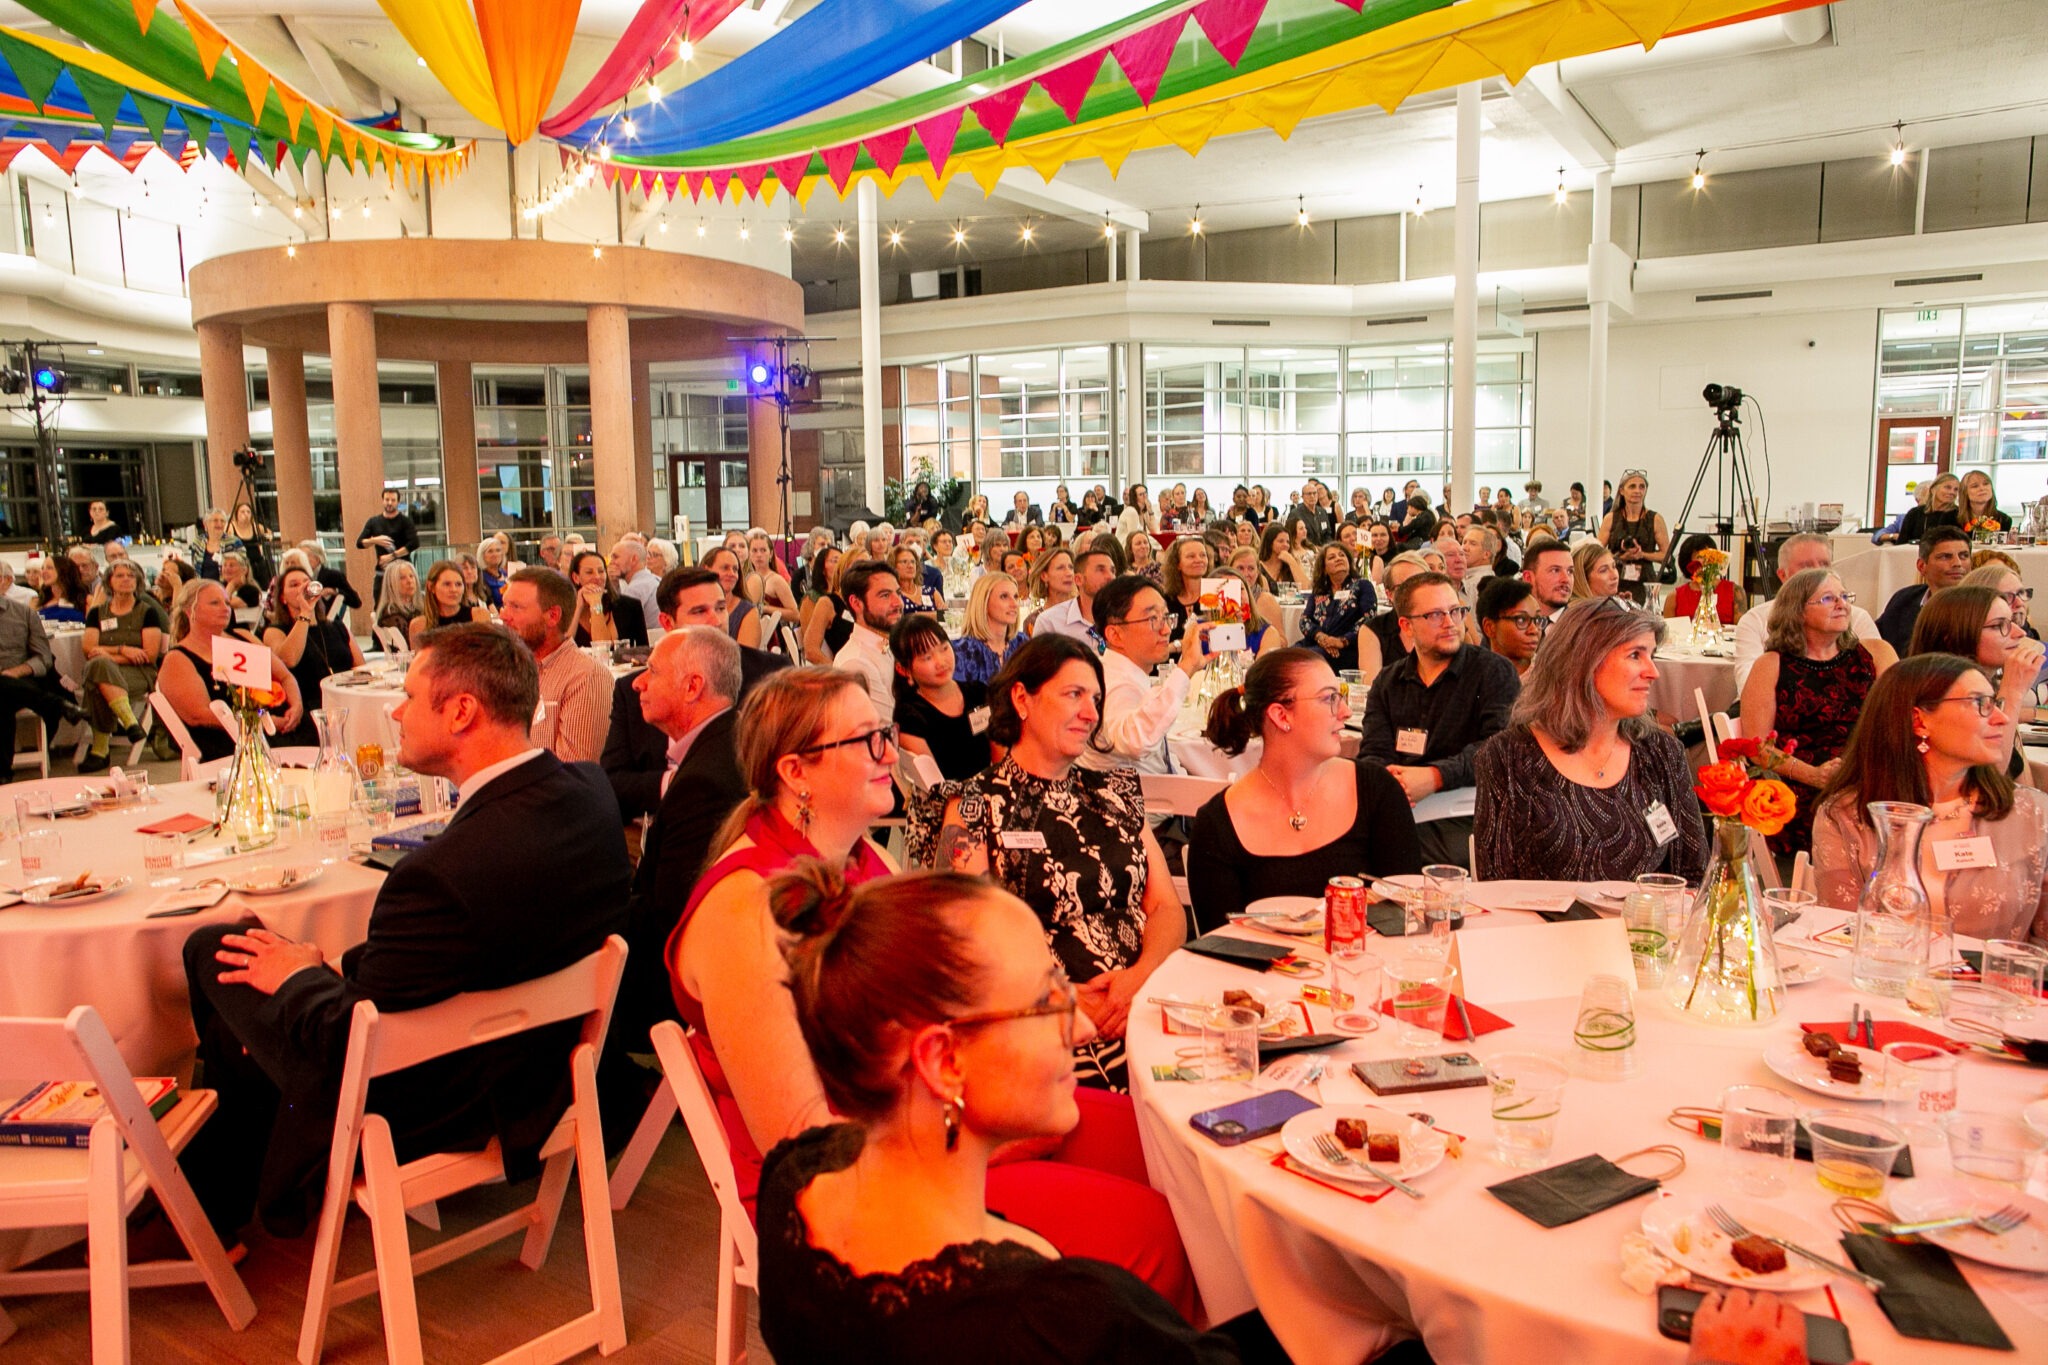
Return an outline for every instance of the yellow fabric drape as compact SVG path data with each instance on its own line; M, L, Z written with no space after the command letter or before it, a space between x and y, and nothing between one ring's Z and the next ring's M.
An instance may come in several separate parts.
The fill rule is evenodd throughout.
M581 0L474 0L476 23L502 118L499 125L514 145L532 138L555 92L573 38ZM389 13L394 3L417 4L420 0L380 0Z
M469 113L493 127L505 126L477 23L466 0L379 0L380 7L434 76Z
M0 28L1 32L21 42L41 49L72 65L147 95L169 102L188 105L192 102L184 95L125 63L101 53L42 35L12 28Z

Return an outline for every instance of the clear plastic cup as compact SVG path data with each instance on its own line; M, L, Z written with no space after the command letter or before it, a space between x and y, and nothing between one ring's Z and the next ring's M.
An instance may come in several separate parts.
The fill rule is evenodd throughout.
M1943 1017L1952 1025L1962 1021L2002 1033L2026 1007L2007 992L1979 984L1958 983L1949 988L1943 1008Z
M1952 1167L1957 1173L1988 1180L2016 1189L2024 1189L2032 1162L2048 1141L2017 1117L1978 1111L1956 1111L1947 1116L1945 1126Z
M342 810L315 813L311 821L315 846L322 864L332 864L346 861L350 851L350 813Z
M1763 900L1766 907L1771 912L1773 929L1780 929L1799 918L1819 902L1816 893L1802 889L1785 887L1768 889L1763 892Z
M143 865L150 887L165 888L178 886L181 880L180 873L184 859L184 834L166 832L144 835Z
M1815 1176L1822 1187L1838 1195L1875 1200L1881 1195L1900 1151L1906 1146L1906 1135L1897 1127L1881 1118L1845 1110L1822 1110L1805 1116L1804 1123L1810 1135Z
M1981 979L1983 986L2001 991L2012 997L2017 1006L2016 1014L2023 1016L2039 1005L2045 975L2048 975L2048 950L2025 942L2010 940L1988 940L1983 947Z
M1374 955L1332 953L1333 988L1351 998L1351 1005L1333 1010L1332 1025L1340 1032L1362 1033L1378 1030L1381 1022L1379 1007L1384 997L1386 985L1386 965Z
M1203 1026L1203 1077L1206 1082L1220 1085L1249 1084L1255 1079L1258 1068L1258 1038L1261 1015L1240 1006L1218 1006L1205 1016Z
M1686 887L1683 879L1669 874L1644 874L1637 877L1623 904L1624 925L1628 935L1637 987L1653 988L1661 984L1664 964L1672 954L1671 908L1674 893L1682 893Z
M1786 1192L1795 1156L1799 1106L1789 1096L1765 1086L1739 1085L1724 1089L1722 1100L1721 1141L1724 1171L1732 1187L1744 1194L1770 1199Z
M1556 1124L1568 1075L1565 1065L1548 1056L1532 1053L1504 1053L1486 1061L1485 1068L1490 1087L1495 1157L1504 1165L1519 1168L1533 1168L1545 1165L1554 1144Z
M1884 1059L1885 1117L1906 1132L1910 1140L1939 1140L1942 1122L1957 1106L1959 1065L1957 1056L1945 1049L1921 1042L1904 1041L1887 1044L1882 1049Z
M62 848L62 837L55 829L28 824L22 828L17 838L19 864L24 888L53 883L59 879Z
M1615 975L1597 974L1586 978L1574 1030L1577 1070L1591 1079L1617 1081L1635 1073L1637 1029L1630 984Z
M1470 884L1470 875L1464 868L1453 865L1431 865L1422 869L1424 926L1427 933L1448 932L1450 926L1464 909Z
M1399 1041L1409 1047L1441 1047L1450 994L1448 986L1450 972L1447 962L1439 956L1411 952L1397 958L1390 968L1394 1015L1400 1026Z

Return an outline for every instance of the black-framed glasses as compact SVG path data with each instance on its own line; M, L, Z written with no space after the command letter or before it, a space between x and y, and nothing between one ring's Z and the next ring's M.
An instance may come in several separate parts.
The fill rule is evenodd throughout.
M2004 698L1994 693L1986 693L1941 698L1934 704L1965 703L1973 706L1980 718L1988 716L1994 708L2005 715L2009 713L2008 704Z
M2009 616L2001 620L1987 619L1982 629L2002 635L2020 633L2023 629L2016 617Z
M2034 595L2034 590L2028 586L2017 590L2000 594L2008 604L2012 608L2017 612L2024 604L2031 602Z
M878 763L887 761L890 748L896 745L899 732L899 725L889 723L870 731L841 740L806 747L795 751L800 755L812 755L839 748L857 744L865 744L872 760Z
M1438 609L1423 613L1402 616L1403 619L1413 622L1425 622L1433 627L1440 628L1448 624L1460 624L1466 619L1470 609L1463 606L1446 609Z
M1060 1016L1063 1044L1069 1047L1073 1046L1078 999L1076 990L1064 973L1056 975L1048 998L1035 1005L1021 1009L983 1012L954 1017L944 1021L949 1027L965 1027L1032 1018L1054 1016Z
M1523 632L1534 630L1540 633L1546 631L1552 623L1548 616L1539 614L1511 613L1496 619Z
M1132 626L1161 631L1171 629L1171 618L1168 613L1161 611L1135 617L1114 618L1108 624Z

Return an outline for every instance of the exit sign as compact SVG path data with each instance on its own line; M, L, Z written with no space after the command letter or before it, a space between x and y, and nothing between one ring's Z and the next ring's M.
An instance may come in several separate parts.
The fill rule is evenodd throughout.
M1919 309L1916 314L1916 321L1924 323L1932 323L1938 321L1938 309Z

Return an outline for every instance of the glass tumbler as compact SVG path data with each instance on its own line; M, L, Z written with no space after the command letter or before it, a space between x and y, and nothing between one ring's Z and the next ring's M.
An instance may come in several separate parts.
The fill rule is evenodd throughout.
M1431 865L1422 869L1425 933L1447 932L1463 911L1470 885L1470 875L1464 868L1453 865Z
M1682 878L1668 874L1645 874L1637 877L1623 904L1624 925L1628 935L1636 981L1639 987L1656 987L1662 983L1664 966L1672 952L1671 914L1674 897L1685 892L1685 884Z
M1568 1075L1566 1068L1552 1057L1533 1053L1502 1053L1484 1064L1490 1088L1495 1158L1509 1167L1534 1168L1544 1165L1554 1144L1556 1124Z
M1597 973L1585 981L1574 1031L1579 1073L1596 1080L1621 1080L1636 1070L1636 1019L1630 985L1617 976Z
M1996 939L1986 941L1983 948L1981 979L1984 986L2003 992L2015 1000L2017 1017L2022 1017L2039 1005L2044 981L2044 972L2048 972L2048 950L2025 942Z
M1258 1068L1258 1037L1261 1015L1240 1006L1218 1006L1205 1016L1203 1026L1203 1079L1210 1084L1250 1084L1256 1076Z
M19 863L24 888L48 884L58 880L62 841L60 834L53 828L29 825L23 827L18 835Z
M1721 1141L1724 1171L1731 1185L1743 1194L1769 1198L1785 1193L1795 1154L1799 1107L1789 1096L1765 1086L1739 1085L1724 1089L1722 1100Z
M1989 1180L2017 1190L2024 1189L2032 1161L2048 1141L2015 1116L1974 1111L1957 1111L1948 1115L1945 1126L1952 1167L1957 1173Z
M1942 1048L1920 1042L1900 1041L1883 1046L1885 1115L1912 1138L1939 1140L1941 1124L1958 1103L1958 1057Z
M144 835L143 865L150 886L158 888L176 887L180 884L179 870L183 867L185 835L178 833L169 832Z
M1399 1041L1408 1047L1436 1047L1441 1045L1449 997L1449 966L1443 958L1429 954L1408 953L1397 959L1391 967L1390 987L1393 992L1393 1012L1400 1026Z
M1338 1030L1353 1033L1374 1032L1380 1025L1379 1006L1385 995L1386 967L1378 957L1369 954L1333 952L1331 958L1334 977L1333 986L1338 992L1350 996L1350 1006L1333 1009L1332 1025Z

